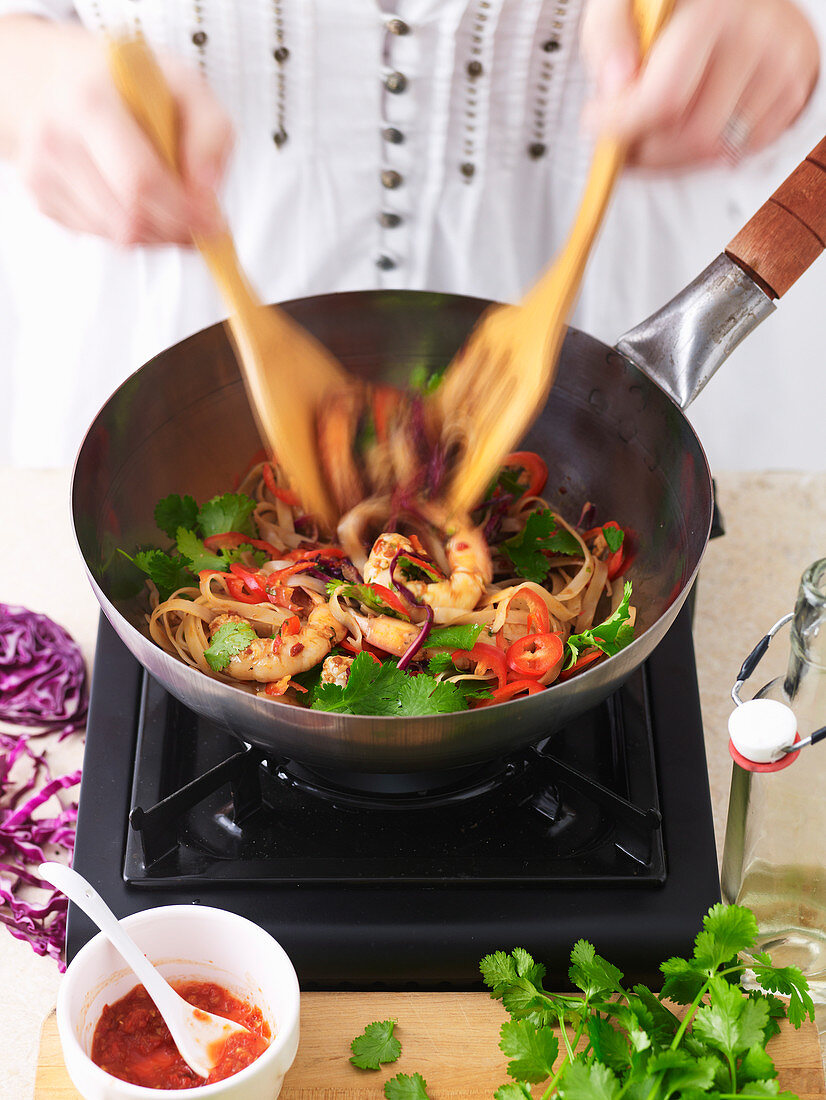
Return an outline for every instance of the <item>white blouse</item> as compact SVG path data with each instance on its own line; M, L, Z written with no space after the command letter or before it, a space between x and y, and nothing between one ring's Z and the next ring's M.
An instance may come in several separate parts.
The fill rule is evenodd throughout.
M79 18L93 30L140 26L150 43L184 57L205 74L238 128L236 146L222 198L243 260L264 299L274 301L333 291L372 288L430 289L515 301L559 248L579 199L591 149L577 123L587 89L576 42L581 0L328 0L27 0L0 0L0 12L29 11L56 18ZM64 229L37 213L7 165L0 180L0 321L6 400L0 413L0 459L30 466L67 464L98 407L116 385L152 354L226 315L198 255L175 247L124 249ZM736 172L721 169L656 180L630 176L624 180L588 274L574 323L609 342L661 304L708 263L795 162L823 135L822 87L805 114L773 151ZM814 7L822 24L824 0L798 0Z

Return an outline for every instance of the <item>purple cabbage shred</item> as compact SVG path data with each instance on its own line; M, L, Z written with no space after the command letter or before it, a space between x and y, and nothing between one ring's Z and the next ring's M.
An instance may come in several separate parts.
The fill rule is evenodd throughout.
M37 954L53 957L61 970L65 968L62 958L65 940L67 899L38 876L36 869L45 860L72 856L78 805L63 793L80 782L80 770L58 778L52 777L44 755L31 748L30 739L47 732L61 739L84 728L87 707L86 672L80 649L66 631L44 615L0 603L0 721L22 728L19 733L0 732L0 920L16 938L28 941ZM44 816L41 809L52 801L52 816Z

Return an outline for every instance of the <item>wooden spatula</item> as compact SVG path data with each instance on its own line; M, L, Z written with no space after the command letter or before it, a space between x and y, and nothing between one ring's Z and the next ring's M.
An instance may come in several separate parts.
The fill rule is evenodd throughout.
M448 370L442 384L433 397L445 439L461 444L461 452L446 492L447 505L457 513L467 513L481 498L504 458L523 436L548 397L567 323L580 288L585 265L624 159L625 147L615 139L601 138L596 145L583 199L568 240L556 261L518 305L495 307L484 314ZM646 56L653 41L669 14L675 0L635 0L634 7L639 28L642 59Z
M268 444L305 507L330 528L336 518L317 460L316 412L324 400L349 386L346 373L334 357L314 338L279 309L262 305L241 268L229 230L213 238L194 237L194 242L206 262L229 310L229 324L250 400L264 442ZM113 39L108 54L113 81L129 110L171 168L179 172L176 109L173 96L154 57L142 37Z

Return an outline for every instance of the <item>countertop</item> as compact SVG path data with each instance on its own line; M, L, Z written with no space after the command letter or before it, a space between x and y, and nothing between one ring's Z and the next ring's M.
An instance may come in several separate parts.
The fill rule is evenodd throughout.
M742 659L768 628L793 606L801 573L809 564L826 553L826 473L716 473L716 482L727 535L710 543L700 572L695 630L695 642L718 851L722 850L730 771L726 725L731 706L729 691ZM0 468L0 495L4 508L3 537L0 541L0 602L23 605L51 616L76 638L91 666L99 609L88 585L72 535L69 511L70 471L16 471ZM55 1002L60 976L53 960L36 957L29 946L0 930L0 1036L0 1100L25 1100L32 1096L40 1026ZM786 660L785 638L779 638L756 674L754 687L781 672ZM77 766L82 758L82 742L78 736L56 749L50 763L57 773Z

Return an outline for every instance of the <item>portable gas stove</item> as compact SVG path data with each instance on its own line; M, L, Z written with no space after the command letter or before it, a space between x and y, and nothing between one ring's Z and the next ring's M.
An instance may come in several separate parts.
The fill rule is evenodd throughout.
M265 756L184 707L146 674L102 617L95 663L74 862L120 916L157 905L187 902L230 908L268 928L290 954L304 988L462 989L477 984L479 958L493 950L523 945L548 965L553 985L566 984L569 947L583 936L635 980L655 981L660 960L687 950L708 907L720 897L690 619L686 608L648 662L610 699L543 743L485 767L432 776L353 776L326 773ZM70 905L67 950L70 959L95 931L85 916Z

